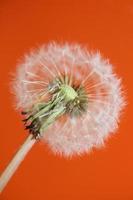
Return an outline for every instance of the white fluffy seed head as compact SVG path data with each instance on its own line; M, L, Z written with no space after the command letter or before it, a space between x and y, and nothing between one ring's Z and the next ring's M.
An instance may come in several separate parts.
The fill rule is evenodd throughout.
M65 44L49 43L51 44L45 45L25 56L24 61L18 65L15 79L13 82L13 90L16 96L17 104L17 108L25 110L29 110L34 105L38 102L44 102L50 99L48 87L51 82L57 77L59 77L63 74L69 77L73 85L75 84L81 85L85 90L88 97L88 106L86 112L79 117L71 117L68 115L64 115L55 121L45 132L43 138L49 145L54 152L66 156L70 156L83 153L88 152L94 147L100 147L104 144L104 140L117 129L119 120L120 114L125 104L124 98L122 94L121 81L112 71L112 66L108 60L104 60L99 53L90 53L85 49L76 44L73 45L69 44Z

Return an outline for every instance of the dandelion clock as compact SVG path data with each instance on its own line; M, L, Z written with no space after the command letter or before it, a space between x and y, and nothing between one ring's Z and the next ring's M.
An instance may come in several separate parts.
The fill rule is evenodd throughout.
M74 155L81 155L85 153L89 153L93 148L98 148L103 146L104 142L112 133L116 132L121 112L125 104L122 92L121 81L113 71L112 66L108 60L103 59L99 53L93 53L77 44L63 44L51 43L41 47L25 56L23 61L18 66L12 84L12 90L16 98L16 107L22 114L23 123L29 134L26 140L7 167L1 176L0 181L0 191L2 191L13 174L32 146L39 140L44 140L52 150L54 154L70 157Z

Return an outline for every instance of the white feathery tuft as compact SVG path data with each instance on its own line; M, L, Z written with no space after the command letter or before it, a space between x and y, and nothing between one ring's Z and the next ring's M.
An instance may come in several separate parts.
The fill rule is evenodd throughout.
M65 115L55 121L45 132L43 138L45 142L49 144L54 153L60 154L66 156L70 156L83 153L88 152L94 147L99 147L103 146L105 139L110 135L117 130L120 114L125 105L125 101L123 95L121 81L113 72L112 67L108 60L104 60L99 53L89 53L86 49L82 48L77 44L72 45L67 43L62 45L55 43L49 43L51 44L45 45L25 56L24 61L17 66L17 70L16 77L13 83L13 90L16 96L18 109L23 109L27 110L37 102L43 102L49 100L49 95L48 86L52 80L64 73L69 76L72 76L74 81L82 85L86 90L88 97L88 105L86 113L76 118Z

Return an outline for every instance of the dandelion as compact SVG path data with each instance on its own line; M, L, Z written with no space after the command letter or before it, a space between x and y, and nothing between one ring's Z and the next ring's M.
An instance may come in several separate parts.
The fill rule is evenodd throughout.
M89 52L84 48L77 44L65 44L49 43L51 44L45 45L25 56L24 61L18 65L15 79L13 82L13 91L16 97L16 101L17 109L21 110L25 127L25 129L28 129L33 143L42 138L50 147L54 153L69 157L82 154L90 151L91 149L103 146L105 139L117 130L121 112L125 104L122 93L121 80L117 78L112 69L112 66L108 60L104 60L99 53L95 53Z

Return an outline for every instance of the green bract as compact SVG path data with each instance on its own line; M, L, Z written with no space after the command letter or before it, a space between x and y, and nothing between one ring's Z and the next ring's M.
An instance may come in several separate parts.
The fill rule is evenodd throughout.
M58 118L65 113L70 115L70 117L74 117L79 116L84 112L82 111L86 111L87 103L87 96L84 89L80 87L71 86L68 77L64 76L62 79L56 78L53 82L49 84L48 90L50 95L51 95L51 99L48 102L36 103L31 110L27 112L22 112L28 116L24 121L26 126L26 129L29 129L29 132L33 134L33 135L36 139L43 135L46 129Z

